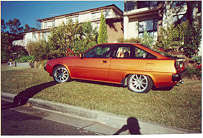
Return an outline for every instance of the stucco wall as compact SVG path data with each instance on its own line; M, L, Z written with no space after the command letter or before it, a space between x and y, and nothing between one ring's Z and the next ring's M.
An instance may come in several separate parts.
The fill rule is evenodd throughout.
M107 24L107 28L108 42L111 43L119 41L118 40L118 39L123 38L124 34L123 36L123 29L122 22L120 21L112 21L111 24Z
M138 36L138 21L131 21L130 23L128 16L124 16L124 39L126 39L137 38Z

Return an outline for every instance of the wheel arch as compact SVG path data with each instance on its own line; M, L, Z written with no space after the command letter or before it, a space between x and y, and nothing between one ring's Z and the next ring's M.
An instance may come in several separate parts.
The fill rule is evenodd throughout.
M66 68L68 71L70 75L71 78L71 73L68 66L64 64L60 63L59 64L55 64L53 67L52 74L53 77L53 72L56 67L58 66L62 66L66 67Z
M154 80L156 80L154 76L150 73L146 72L126 72L124 75L123 79L122 80L122 84L125 88L127 86L127 82L128 76L132 75L133 74L145 75L151 78L153 85L154 88L155 84L156 81Z

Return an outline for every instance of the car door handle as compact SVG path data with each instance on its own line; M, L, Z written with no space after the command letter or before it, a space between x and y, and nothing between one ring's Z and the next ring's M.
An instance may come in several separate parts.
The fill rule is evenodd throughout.
M103 60L103 63L107 63L107 61L105 60Z

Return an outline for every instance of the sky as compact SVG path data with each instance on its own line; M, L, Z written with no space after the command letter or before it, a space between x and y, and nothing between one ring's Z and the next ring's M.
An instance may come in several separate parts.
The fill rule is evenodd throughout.
M28 24L31 27L37 27L37 20L40 19L66 14L90 9L109 5L114 4L122 10L124 10L124 4L123 0L117 1L119 0L113 0L109 1L105 0L101 1L95 1L91 0L93 1L1 1L1 19L3 19L6 21L16 18L19 19L22 25Z

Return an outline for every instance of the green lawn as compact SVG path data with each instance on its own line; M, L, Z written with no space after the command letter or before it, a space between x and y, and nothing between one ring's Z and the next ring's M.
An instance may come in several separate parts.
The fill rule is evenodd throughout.
M38 98L53 101L82 107L94 110L99 110L113 113L121 115L132 116L137 118L143 121L152 122L174 127L187 129L192 130L196 132L201 132L201 104L202 86L201 81L197 80L193 80L185 79L185 83L179 87L175 87L169 91L151 91L145 94L134 93L125 88L118 85L113 85L102 83L93 83L85 81L73 81L55 85L52 84L53 79L45 71L37 69L27 69L7 70L2 67L1 76L1 87L2 91L17 94L25 90L30 90L28 91L34 93L34 98Z

